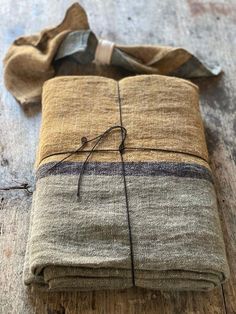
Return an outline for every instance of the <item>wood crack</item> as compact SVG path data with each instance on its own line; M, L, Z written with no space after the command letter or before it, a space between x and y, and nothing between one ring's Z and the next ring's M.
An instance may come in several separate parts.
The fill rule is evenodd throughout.
M223 301L224 310L225 314L228 314L226 303L225 295L223 285L221 284L222 297Z

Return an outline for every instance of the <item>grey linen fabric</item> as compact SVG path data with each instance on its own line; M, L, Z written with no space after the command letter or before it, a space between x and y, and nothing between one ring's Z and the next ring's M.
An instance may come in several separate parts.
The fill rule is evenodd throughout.
M123 182L122 175L85 175L81 192L81 202L76 202L77 175L51 175L38 180L34 200L37 204L37 211L32 211L30 237L25 269L25 283L34 287L53 290L69 290L74 289L85 290L127 288L132 286L130 251ZM205 290L212 289L224 279L228 271L225 261L224 245L219 222L215 193L212 183L208 179L174 177L170 176L145 176L127 176L127 184L132 225L132 233L134 256L135 277L136 285L140 287L166 290L170 289L187 290Z

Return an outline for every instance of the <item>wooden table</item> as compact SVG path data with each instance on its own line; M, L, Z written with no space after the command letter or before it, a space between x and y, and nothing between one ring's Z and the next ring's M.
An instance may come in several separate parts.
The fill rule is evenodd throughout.
M234 159L236 155L235 139L236 135L236 121L235 117L236 107L236 65L235 61L236 55L236 0L165 0L161 1L151 0L105 0L85 0L80 3L86 8L92 28L98 36L124 44L130 43L162 44L180 46L188 49L209 63L219 63L222 67L225 74L213 79L198 80L202 97L202 108L211 163L218 197L220 214L231 272L231 279L219 288L209 293L166 293L133 289L127 291L109 292L31 294L22 284L22 273L30 213L31 197L24 190L18 189L23 183L33 184L33 167L41 117L39 109L33 108L24 112L4 87L1 74L0 126L0 264L1 269L0 278L0 314L25 314L34 313L45 314L104 313L108 314L117 313L181 313L236 313L236 170ZM10 43L18 36L38 31L46 26L53 25L60 21L66 9L74 1L68 0L27 0L21 1L1 0L0 37L0 51L2 59ZM8 186L10 190L2 190Z

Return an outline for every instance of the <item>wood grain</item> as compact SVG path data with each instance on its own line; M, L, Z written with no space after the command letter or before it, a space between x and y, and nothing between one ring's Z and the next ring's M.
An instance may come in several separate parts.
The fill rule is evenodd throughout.
M29 220L31 197L27 192L21 189L10 189L26 183L33 187L33 166L41 116L39 108L29 108L23 111L3 86L1 64L0 138L0 255L0 313L8 314L26 314L37 313L41 314L110 313L158 313L162 314L217 313L236 313L236 195L236 169L235 165L236 149L235 142L236 134L235 85L235 52L236 2L232 0L179 0L151 1L141 0L137 1L127 0L85 0L80 2L87 10L91 26L98 36L124 44L130 43L163 44L181 46L195 53L207 62L219 63L225 72L219 78L196 81L202 93L202 109L211 161L219 204L219 208L231 271L231 279L220 288L208 293L167 293L134 289L126 291L39 294L29 293L22 283L22 273ZM0 37L0 54L2 59L10 43L18 36L38 31L46 26L53 25L60 21L66 9L74 0L57 0L45 1L27 0L21 1L1 0ZM10 186L9 190L1 190Z

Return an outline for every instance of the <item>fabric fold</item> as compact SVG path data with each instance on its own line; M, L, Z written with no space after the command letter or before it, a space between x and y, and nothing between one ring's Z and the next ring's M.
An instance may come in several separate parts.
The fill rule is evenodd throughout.
M90 30L86 14L83 8L76 2L68 10L63 21L56 27L44 30L39 34L21 37L15 40L9 49L4 59L4 78L6 87L18 101L22 105L41 102L42 84L49 79L59 75L80 75L87 71L88 74L107 76L113 76L115 71L111 72L111 67L120 69L120 77L135 74L153 74L168 75L186 78L203 77L218 75L220 71L219 66L211 69L205 65L197 58L185 49L155 45L151 46L139 45L134 46L115 44L111 57L109 57L110 63L108 68L94 62L99 40L94 33ZM104 52L99 55L107 54ZM83 68L86 64L86 70ZM124 74L122 69L126 71Z
M217 208L217 202L209 166L203 126L200 115L198 89L195 85L185 80L157 75L141 75L117 81L108 78L92 76L57 77L46 82L43 89L43 116L36 167L37 177L24 275L25 284L33 288L51 291L112 289L129 288L133 286L132 271L134 272L136 286L150 289L173 290L199 290L204 291L212 289L225 280L229 274L223 238ZM89 140L110 127L121 123L121 117L123 125L127 130L126 149L123 153L131 229L134 269L131 263L131 249L122 166L119 151L115 151L120 142L120 131L115 131L100 143L98 150L91 155L84 171L81 189L81 199L77 199L78 178L88 152L82 151L63 160L70 152L78 148L82 136ZM143 148L149 146L149 150L133 150L128 148ZM87 151L92 147L88 144Z

